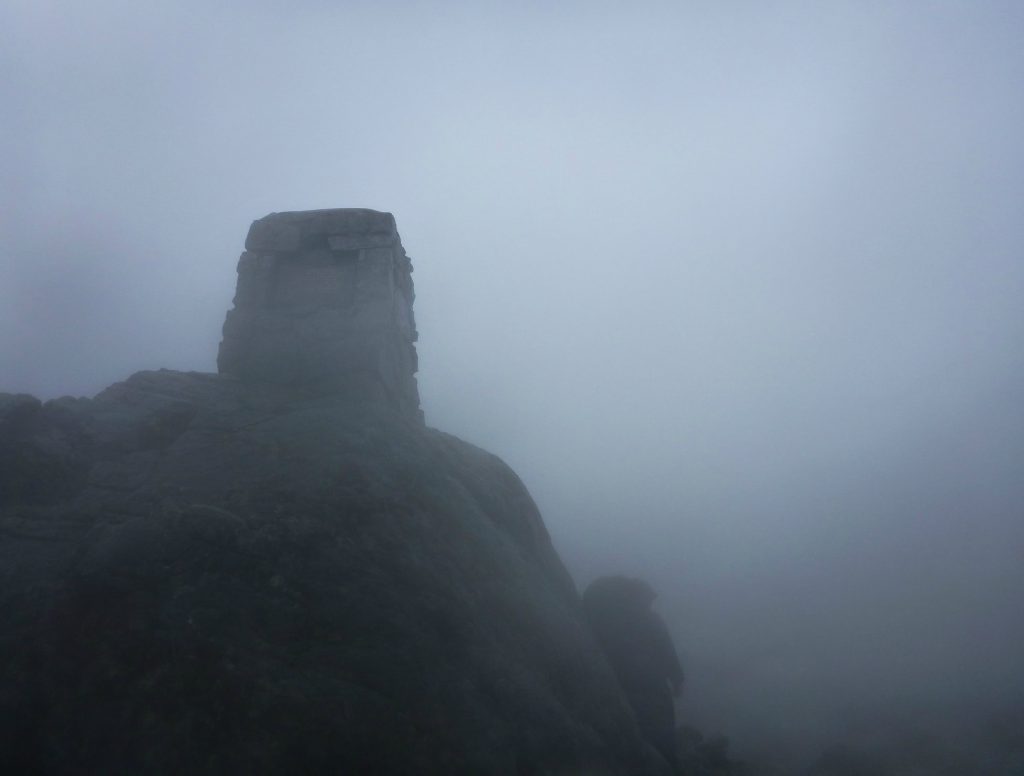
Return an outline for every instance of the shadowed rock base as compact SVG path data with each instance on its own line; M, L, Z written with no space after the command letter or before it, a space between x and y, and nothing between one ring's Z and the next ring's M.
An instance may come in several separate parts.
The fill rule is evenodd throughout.
M254 387L213 375L143 372L89 400L60 400L42 405L7 401L8 414L20 413L17 435L4 437L8 463L15 445L19 466L5 468L4 504L0 505L0 648L0 762L8 773L660 773L659 759L642 744L612 676L582 620L578 600L528 493L511 470L492 455L374 403L301 395L270 385ZM62 491L48 491L55 471L80 472Z

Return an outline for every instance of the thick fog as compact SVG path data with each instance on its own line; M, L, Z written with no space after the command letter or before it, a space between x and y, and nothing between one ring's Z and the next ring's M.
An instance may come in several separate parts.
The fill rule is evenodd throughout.
M964 714L1024 698L1024 33L1024 6L1015 2L688 3L60 2L7 0L0 19L0 391L86 395L145 367L211 371L248 223L272 211L364 206L393 212L416 269L421 394L428 422L498 453L516 469L536 498L558 548L580 585L610 571L646 577L655 587L689 673L682 718L729 735L742 752L793 752L864 732L861 720L918 708Z

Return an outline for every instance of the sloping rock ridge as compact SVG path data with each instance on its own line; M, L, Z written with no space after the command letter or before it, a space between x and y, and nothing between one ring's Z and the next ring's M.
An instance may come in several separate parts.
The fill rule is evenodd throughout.
M89 399L38 400L25 395L0 394L0 768L7 773L659 774L668 767L641 739L612 674L584 622L575 588L555 552L533 501L516 475L493 455L423 424L414 392L411 265L399 250L392 216L371 210L274 215L254 223L240 267L240 287L255 260L266 274L257 301L236 302L221 349L221 373L141 372ZM368 351L357 346L361 311L376 306L383 333ZM273 370L271 353L290 338L303 357L292 361L286 380ZM366 296L348 288L362 273L378 274ZM333 258L332 252L384 250L390 253ZM328 285L347 298L320 294ZM270 330L277 345L261 350Z

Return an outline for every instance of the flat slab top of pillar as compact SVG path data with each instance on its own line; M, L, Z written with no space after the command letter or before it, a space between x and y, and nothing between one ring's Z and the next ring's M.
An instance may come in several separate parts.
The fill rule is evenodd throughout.
M359 208L346 208L272 213L252 223L245 244L247 251L297 251L314 247L326 246L330 238L377 235L383 238L390 236L398 240L395 219L391 213Z

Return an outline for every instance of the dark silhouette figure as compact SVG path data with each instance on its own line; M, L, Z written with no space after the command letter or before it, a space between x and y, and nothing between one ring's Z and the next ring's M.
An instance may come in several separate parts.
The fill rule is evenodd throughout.
M656 595L650 586L642 580L617 576L596 579L582 595L585 612L634 711L642 734L674 767L678 766L675 742L675 718L673 698L682 692L684 675L670 635L664 622L650 607Z

